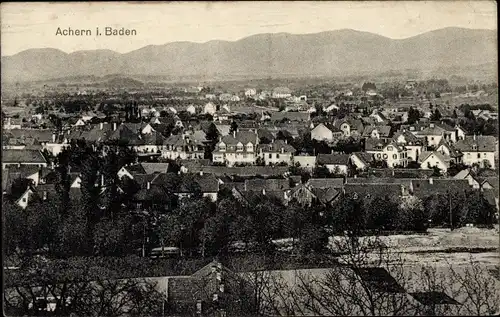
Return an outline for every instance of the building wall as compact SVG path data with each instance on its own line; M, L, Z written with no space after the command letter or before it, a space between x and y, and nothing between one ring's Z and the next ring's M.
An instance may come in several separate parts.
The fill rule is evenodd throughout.
M426 137L428 146L433 146L437 147L440 142L442 138L442 136L434 135L427 135Z
M347 174L348 169L347 165L328 164L325 164L325 165L331 173L336 172L334 171L338 168L339 173L343 174Z
M262 154L265 164L266 165L282 163L283 162L287 164L287 165L291 165L293 161L293 157L292 153L283 153L267 152L263 152L263 154Z
M419 156L422 152L424 149L424 147L419 145L406 145L408 160L409 161L417 161Z
M293 158L294 164L297 163L299 163L301 168L311 169L311 170L315 167L316 163L316 156L294 156Z
M484 167L484 160L488 161L492 169L495 169L495 157L494 152L463 152L463 164L466 165L470 166L476 163L480 165L480 167Z
M356 156L355 155L351 155L350 159L352 164L357 168L360 169L364 169L368 167L370 167L362 161Z
M438 159L436 155L432 154L425 160L425 161L421 163L421 169L425 169L426 170L434 168L432 167L437 167L443 171L446 172L448 168L448 166L443 162L439 159ZM430 168L429 166L430 164Z
M311 131L311 139L314 139L320 141L324 140L331 141L333 140L333 135L332 131L323 125L319 125Z

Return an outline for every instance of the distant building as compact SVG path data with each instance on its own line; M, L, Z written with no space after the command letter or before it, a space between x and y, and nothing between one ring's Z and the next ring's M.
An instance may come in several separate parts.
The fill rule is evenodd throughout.
M286 87L278 87L274 89L272 93L272 98L278 98L283 99L288 98L292 96L292 93L290 89Z
M257 93L256 89L252 88L247 88L245 91L245 96L248 97L252 97L256 95Z

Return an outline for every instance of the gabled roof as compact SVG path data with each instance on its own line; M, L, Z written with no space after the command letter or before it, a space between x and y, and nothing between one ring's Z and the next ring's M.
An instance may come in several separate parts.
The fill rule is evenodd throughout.
M450 157L445 155L440 152L436 151L423 151L420 155L418 159L418 163L424 163L429 157L433 156L440 160L442 163L447 164L451 159Z
M289 179L251 179L245 181L245 191L262 191L264 188L266 191L284 191L290 189Z
M311 188L311 191L322 204L327 204L331 202L340 194L340 190L332 188Z
M312 188L342 188L344 185L344 178L312 178L308 180L306 184Z
M227 145L234 146L241 142L245 147L248 143L252 143L253 145L257 144L257 134L253 132L243 131L240 131L236 132L235 137L232 135L228 135L224 136L221 140L223 142ZM246 150L244 146L244 150L245 151Z
M258 146L258 150L261 150L266 153L268 152L279 153L283 150L286 153L293 153L295 152L295 148L289 144L288 144L282 140L277 140L270 144L259 144Z
M147 163L145 162L140 164L146 174L162 173L166 173L168 169L169 165L169 163Z
M431 183L431 179L425 180L416 180L418 179L412 180L413 194L421 198L429 196L440 193L441 194L445 194L449 192L455 193L460 192L471 190L468 180L464 179L432 179L432 185Z
M2 163L32 163L36 164L37 163L41 164L43 163L47 163L47 161L39 150L26 150L28 149L16 150L4 149L2 152Z
M218 180L214 175L206 174L200 175L198 174L193 176L193 181L199 185L202 193L214 193L219 191L219 184ZM178 191L180 193L185 193L189 192L189 188L187 186L188 184L184 181L183 181Z
M231 176L235 175L243 177L248 177L260 175L263 176L280 176L286 174L288 171L288 167L284 166L274 166L276 167L268 166L253 166L235 167L213 166L202 166L202 167L192 171L201 171L204 173L213 174L217 176L225 176L223 175Z
M389 137L391 129L391 126L382 125L380 126L371 126L365 127L363 132L363 136L367 137L371 135L371 134L375 129L379 133L381 137Z
M443 146L447 148L448 148L451 157L459 157L464 155L459 151L456 150L454 146L449 143L449 142L444 139L446 138L441 138L441 139L437 147L438 150L439 148L439 147Z
M366 165L368 165L373 159L373 154L368 153L364 152L354 152L350 154L353 155L357 157L360 160Z
M386 197L395 198L402 195L402 188L400 184L354 184L346 183L344 186L345 194L352 194L356 193L358 195L363 197L367 196L378 197Z
M30 138L35 139L41 142L52 142L53 133L54 132L50 130L32 129L11 129L10 131L9 129L9 134L16 138Z
M350 155L348 154L343 154L337 153L331 154L327 154L319 153L317 157L317 164L322 165L347 165L349 160Z
M192 171L197 170L195 171L200 171L202 167L211 165L210 164L210 160L208 159L188 159L184 160L180 160L180 165L185 167L188 171Z
M473 151L484 152L495 152L496 148L497 139L493 136L465 136L464 140L460 140L455 143L455 148L463 152L469 152ZM473 147L476 146L476 149Z

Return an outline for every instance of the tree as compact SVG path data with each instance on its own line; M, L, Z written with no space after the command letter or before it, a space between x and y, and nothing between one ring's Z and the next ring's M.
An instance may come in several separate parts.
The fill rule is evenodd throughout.
M219 133L216 128L215 124L211 123L206 134L206 138L209 142L208 141L208 146L205 147L205 158L207 158L211 159L212 157L212 153L215 149L215 147L219 139Z
M232 121L230 127L229 133L232 134L233 134L233 133L238 131L238 126L236 122L234 121Z
M430 120L433 121L440 121L441 119L441 115L438 109L436 108L432 114Z
M425 231L427 227L427 216L424 210L424 206L422 200L416 196L410 196L402 200L399 206L399 212L395 222L396 224L396 228L400 230L408 230Z
M421 117L421 116L420 112L412 107L411 106L408 112L408 116L407 123L409 124L413 124L417 122Z
M162 296L156 289L155 283L141 279L117 279L117 272L120 268L120 264L113 270L108 269L93 258L77 258L68 260L33 261L14 274L7 271L5 278L5 286L10 291L3 293L7 311L11 311L23 315L36 315L42 313L36 310L38 298L42 298L46 303L48 298L53 297L56 301L56 305L52 314L58 316L67 316L73 314L80 316L123 316L160 315L162 306ZM43 305L40 309L47 309ZM31 303L34 308L29 308Z
M325 166L321 165L317 166L313 169L313 178L329 178L333 175L332 174L329 169Z

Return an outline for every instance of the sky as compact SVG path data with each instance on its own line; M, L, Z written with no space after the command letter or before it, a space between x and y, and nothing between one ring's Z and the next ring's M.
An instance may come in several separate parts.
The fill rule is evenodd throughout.
M1 56L12 55L29 48L56 48L68 53L80 50L109 49L117 52L124 53L149 45L161 45L166 43L179 41L204 42L212 40L225 40L234 41L254 34L286 32L296 34L312 33L342 29L351 29L375 33L394 39L406 38L444 27L460 27L476 29L497 29L497 7L494 1L412 1L302 2L276 1L264 2L191 2L140 3L136 2L120 3L95 2L91 3L0 3L1 43ZM137 36L95 36L95 30L98 26L102 31L106 26L117 28L136 29ZM91 29L92 36L66 36L56 35L57 28Z

